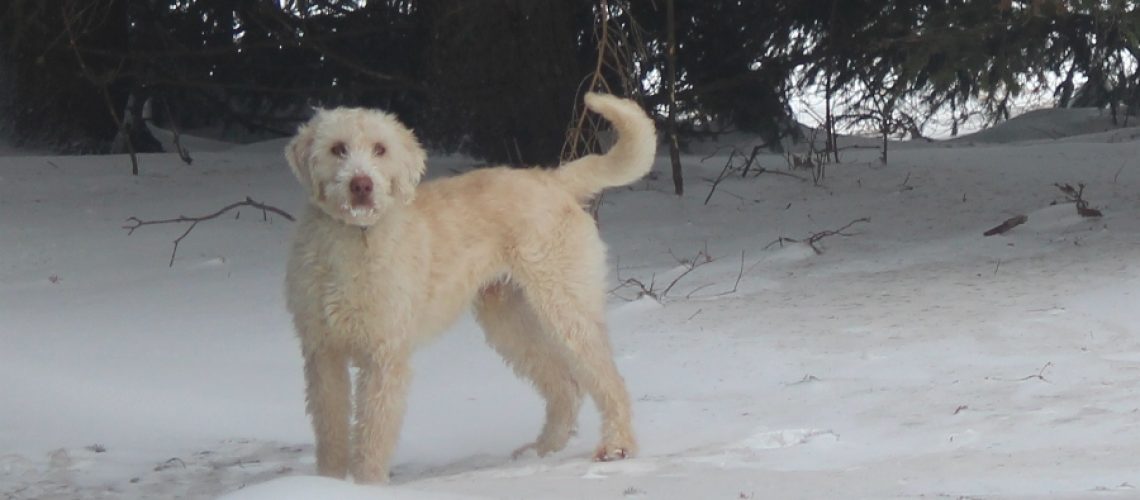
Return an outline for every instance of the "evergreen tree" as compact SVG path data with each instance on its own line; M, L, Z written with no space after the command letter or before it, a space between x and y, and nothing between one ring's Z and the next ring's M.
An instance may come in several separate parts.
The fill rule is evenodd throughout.
M0 10L0 65L5 71L5 94L0 96L0 114L7 117L1 125L17 145L47 147L66 153L108 152L118 131L117 119L109 109L124 110L129 92L129 83L124 74L124 59L128 37L127 0L57 1L7 0Z
M463 151L491 162L550 164L557 160L584 78L595 70L601 2L510 0L291 0L272 2L253 0L7 0L0 7L0 107L7 119L0 130L21 144L46 146L64 152L110 152L121 127L130 132L136 151L158 147L139 126L147 104L158 124L183 128L214 127L286 135L314 106L359 105L392 109L434 147ZM1134 1L1122 0L873 1L869 0L674 0L676 122L681 136L736 129L759 133L771 144L796 131L789 104L798 94L818 87L828 105L824 121L831 125L875 115L880 133L918 133L922 123L908 117L981 108L991 121L1009 117L1014 96L1029 92L1053 92L1058 105L1135 109L1140 103L1140 14ZM649 109L663 118L668 110L665 3L610 1L610 27L630 34L619 42L631 59L620 68L608 59L601 69L607 77L641 96Z

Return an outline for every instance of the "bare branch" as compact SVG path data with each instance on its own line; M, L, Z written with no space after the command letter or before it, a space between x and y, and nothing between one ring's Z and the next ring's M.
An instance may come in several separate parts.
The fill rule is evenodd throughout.
M698 267L699 267L705 263L695 260L689 264L688 268L672 280L666 288L662 291L661 296L663 297L667 296L668 293L679 281Z
M731 174L737 171L741 171L741 177L746 177L750 171L762 146L753 146L752 151L742 167L737 167L734 163L735 159L745 157L743 153L735 147L731 146L717 148L712 154L702 158L701 163L713 157L721 150L727 148L731 148L729 157L721 171L715 179L711 180L711 185L710 190L704 201L704 205L708 204L720 183ZM755 177L765 173L787 176L798 180L802 182L807 182L807 179L793 173L776 170L771 170L757 165L755 168Z
M764 250L767 250L773 246L778 245L782 248L785 243L799 243L800 241L793 238L785 237L781 236L763 247Z
M161 101L165 109L166 114L169 119L169 126L173 136L173 143L180 158L186 165L191 165L193 161L188 149L181 144L181 136L179 128L175 122L174 115L170 108L168 100L164 97Z
M247 206L260 209L263 215L263 220L268 220L268 213L272 212L290 221L295 221L294 217L280 208L258 202L247 196L245 201L232 203L210 214L196 217L180 216L175 218L154 220L143 220L133 216L128 218L122 228L128 230L129 236L138 228L149 225L168 224L190 222L190 226L177 238L173 242L173 248L168 267L172 267L180 242L195 228L198 223L216 218L238 207Z
M845 233L844 231L857 223L870 223L870 218L865 217L863 218L856 219L836 230L829 230L816 233L809 236L805 242L818 254L822 254L821 250L814 245L824 238L836 235L848 237L855 235L852 233Z
M1003 234L1007 232L1015 227L1025 223L1028 219L1026 215L1018 215L1008 219L1001 224L984 232L983 235L987 237L992 235Z
M652 274L648 286L641 281L635 278L622 279L620 271L620 259L615 258L615 275L620 282L619 285L608 292L627 301L635 300L645 296L649 296L655 300L659 300L658 294L655 290L655 274ZM619 290L628 287L633 287L638 289L637 296L633 299L629 299L615 293Z
M815 244L824 238L837 235L848 237L856 234L844 232L856 223L869 223L871 218L863 217L852 221L845 225L835 230L827 230L815 233L802 240L798 240L786 237L780 237L770 243L764 247L765 250L773 246L778 244L782 247L783 243L806 243L817 255L824 253Z
M617 277L620 284L609 292L613 293L622 288L638 288L638 298L648 296L659 301L667 298L669 292L688 275L697 268L714 261L708 252L706 243L704 249L698 251L693 258L679 258L670 251L669 253L685 268L682 272L671 280L660 293L656 289L655 274L651 275L651 279L648 285L635 278L623 279L620 274L620 268L617 269ZM710 285L704 285L688 293L685 298L690 298L695 292L705 288ZM743 273L743 251L741 269L737 279L737 284L731 292L734 292Z
M1077 212L1081 217L1100 217L1104 215L1098 209L1089 208L1088 201L1083 199L1083 192L1086 184L1079 183L1078 188L1074 188L1069 184L1065 184L1055 183L1054 185L1065 195L1068 201L1075 203Z
M699 298L703 298L718 297L732 294L737 292L745 270L744 263L744 250L741 250L740 265L738 273L732 289L722 292L710 295L706 295L696 296ZM695 289L685 296L687 299L693 297L696 292L712 285L704 285Z
M1020 382L1035 379L1048 383L1052 383L1043 376L1046 370L1053 366L1053 362L1046 362L1038 371L1036 374L1027 375L1027 376L1015 379L1010 379L995 377L985 377L988 379L1009 382Z
M699 251L692 259L677 259L680 264L687 266L687 269L673 279L665 289L661 293L661 297L666 297L671 289L687 275L697 268L714 260L708 252L706 241L703 249ZM671 249L669 254L673 255Z
M733 148L721 172L713 182L709 192L705 199L703 204L707 205L711 199L718 185L727 175L733 165L733 161L738 151L736 148Z
M644 43L639 38L640 29L625 2L615 2L622 8L616 9L626 15L625 23L611 22L612 13L609 0L600 0L596 8L599 16L594 35L597 41L597 52L593 71L581 80L577 92L599 92L618 94L606 78L607 74L617 75L620 92L633 95L639 87L630 76L634 69L635 51L644 52ZM576 99L571 114L571 119L560 154L560 161L566 162L591 153L600 151L599 131L605 126L599 118L590 114L581 104L581 99ZM592 199L586 208L598 222L602 193Z

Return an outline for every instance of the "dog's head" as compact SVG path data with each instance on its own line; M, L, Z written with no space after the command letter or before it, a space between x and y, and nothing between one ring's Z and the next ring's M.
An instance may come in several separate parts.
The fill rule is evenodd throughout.
M355 226L368 226L376 223L387 209L408 204L414 199L416 187L425 169L425 152L411 131L390 114L379 111L356 108L338 108L329 110L320 110L305 124L300 127L296 135L286 147L285 156L293 172L309 194L311 202L333 218Z

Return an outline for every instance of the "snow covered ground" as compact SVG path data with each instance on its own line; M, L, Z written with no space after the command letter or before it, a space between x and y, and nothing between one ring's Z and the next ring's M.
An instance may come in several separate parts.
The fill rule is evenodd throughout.
M147 226L129 236L121 227L129 216L151 219L205 214L247 196L297 213L304 202L280 155L283 141L196 150L190 167L171 154L143 156L141 177L131 177L125 157L0 156L0 498L224 498L246 500L298 498L701 498L1140 498L1140 155L1140 129L1109 129L1105 117L1043 112L952 143L897 145L884 167L873 149L846 149L841 164L829 166L823 186L772 173L723 180L707 205L702 204L727 155L686 157L688 194L673 196L664 157L655 178L606 194L600 222L615 268L609 319L618 362L633 394L642 455L612 464L589 462L599 420L590 406L570 447L553 457L509 459L511 450L536 436L543 416L540 399L496 359L469 317L416 357L416 378L390 487L366 487L314 477L312 438L303 407L300 357L282 301L282 275L291 222L250 209L198 225L180 245L172 268L167 267L173 242L186 226ZM1105 216L1083 219L1052 183L1086 183L1085 198ZM1029 220L1003 236L983 237L982 232L1019 213ZM820 255L799 241L865 217L843 233L818 240ZM461 157L432 160L437 176L469 167ZM761 156L762 167L783 171L783 157ZM659 298L638 297L639 287L640 281Z

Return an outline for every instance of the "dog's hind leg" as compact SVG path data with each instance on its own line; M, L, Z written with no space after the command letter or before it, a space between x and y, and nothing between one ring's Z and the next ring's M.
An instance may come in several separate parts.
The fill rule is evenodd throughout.
M352 471L355 481L359 483L386 483L389 479L389 467L391 458L394 453L405 412L407 392L411 376L409 349L403 346L385 346L360 355L357 359L359 370L356 394L356 423L354 439L354 460Z
M561 350L575 378L591 396L603 417L602 439L594 458L603 461L623 458L636 454L636 444L631 425L631 403L625 384L616 367L604 322L604 248L595 233L592 237L568 238L559 245L546 248L557 248L538 263L517 271L512 277L517 277L524 294L542 323L550 341ZM591 232L594 223L586 216Z
M562 352L550 342L533 310L519 289L508 283L498 283L484 288L475 304L476 318L485 331L487 341L519 376L529 379L545 400L546 414L543 430L535 441L516 450L512 456L517 457L527 450L534 449L540 457L563 449L574 432L583 395Z
M311 416L316 438L316 451L317 471L319 475L343 479L348 471L349 447L349 423L351 410L349 373L347 359L342 351L329 348L313 348L305 353L304 368L308 412Z

